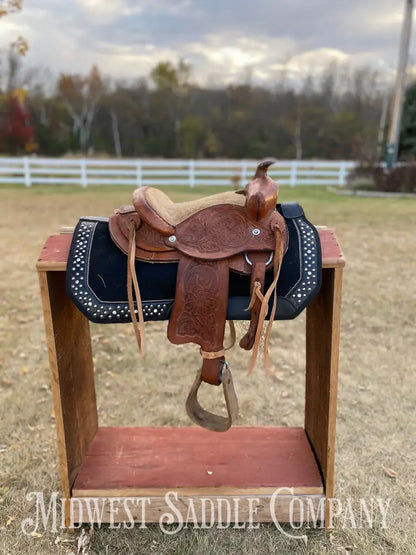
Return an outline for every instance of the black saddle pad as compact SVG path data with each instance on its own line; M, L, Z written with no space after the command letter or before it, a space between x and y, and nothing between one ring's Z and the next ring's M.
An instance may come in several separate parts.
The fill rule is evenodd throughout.
M66 282L68 294L75 304L90 321L101 323L131 322L127 299L127 257L113 242L109 233L108 220L103 218L83 217L75 228L67 265ZM321 251L318 231L306 218L300 205L296 203L285 203L276 206L287 222L289 237L289 247L284 257L277 287L278 297L276 319L292 319L302 311L318 292L321 284ZM175 295L177 263L153 263L136 261L136 272L138 277L142 301L144 320L168 320L172 308ZM250 312L246 311L250 298L250 276L243 276L230 271L229 295L227 319L244 320L250 319ZM266 274L266 289L273 279L273 273L271 269Z

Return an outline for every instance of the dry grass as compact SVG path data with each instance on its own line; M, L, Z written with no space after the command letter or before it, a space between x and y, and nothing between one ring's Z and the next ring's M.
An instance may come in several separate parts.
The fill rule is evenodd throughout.
M186 530L172 537L163 535L156 525L144 530L111 530L106 526L94 534L91 553L315 553L349 553L366 554L381 553L408 554L416 552L415 517L415 393L416 387L415 340L415 256L416 202L408 200L359 199L333 196L319 189L281 189L281 201L299 198L313 223L335 226L347 259L343 304L336 463L336 494L340 499L391 498L386 529L353 529L340 521L330 537L320 530L307 532L308 546L286 539L270 524L255 530ZM44 188L23 189L1 188L0 328L1 332L0 427L0 553L52 553L65 554L76 551L76 543L56 543L56 535L45 531L39 539L22 535L20 522L32 515L32 504L24 498L29 491L45 491L45 495L59 490L55 436L47 357L35 263L45 238L63 225L74 225L80 215L106 215L129 198L128 188L89 190ZM192 346L174 347L165 340L165 324L153 323L147 327L148 357L142 364L129 326L92 326L100 423L104 425L188 425L183 403L199 358ZM240 424L303 425L303 316L296 320L276 326L271 349L279 380L266 378L260 366L252 376L246 376L247 357L236 348L230 356L241 408ZM204 193L171 189L178 200ZM397 473L396 480L387 476L382 467L393 468ZM63 532L58 537L72 540L73 536ZM157 385L158 379L166 383L162 390Z

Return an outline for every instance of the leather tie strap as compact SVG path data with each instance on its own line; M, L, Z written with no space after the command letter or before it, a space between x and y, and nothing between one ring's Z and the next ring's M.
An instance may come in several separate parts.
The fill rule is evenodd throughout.
M266 258L269 253L257 253L255 260L251 263L252 265L251 283L250 287L251 295L249 305L246 310L250 312L250 323L247 331L240 341L240 347L246 350L250 350L253 348L259 323L261 308L263 300L263 295L266 267Z
M233 422L238 416L238 403L233 383L231 372L226 362L224 360L222 370L222 377L221 381L227 410L227 417L217 415L201 407L197 397L202 380L201 371L198 372L188 395L186 402L186 410L190 419L198 425L209 430L219 432L225 432L232 426Z
M144 323L141 298L140 291L135 268L136 230L134 222L131 222L129 232L129 247L128 254L127 277L127 291L129 310L136 338L141 355L144 356ZM133 293L133 286L135 294L137 307L137 318L134 306Z
M251 374L256 362L264 322L268 311L269 305L268 305L271 295L274 294L274 299L269 321L265 337L264 354L264 359L266 370L270 374L270 365L268 352L271 330L273 323L277 306L277 283L279 278L284 249L284 243L281 231L277 226L274 231L275 233L276 243L273 262L274 279L262 299L261 306L251 360L249 367L248 374Z
M229 350L230 349L234 346L236 339L236 332L235 325L233 320L227 320L230 332L229 343L230 344L225 347L225 350Z
M275 231L276 239L276 249L277 251L278 236L279 234L280 242L279 256L274 262L274 281L275 283L273 293L273 303L268 324L266 331L264 343L264 361L266 370L270 375L271 371L270 367L269 350L269 346L272 326L273 324L277 307L277 283L280 274L284 251L284 243L280 228L279 230L277 227Z
M247 311L251 310L256 302L257 298L258 299L262 302L264 298L264 296L261 290L262 289L261 282L259 281L255 281L253 291L252 293L250 302L246 310Z

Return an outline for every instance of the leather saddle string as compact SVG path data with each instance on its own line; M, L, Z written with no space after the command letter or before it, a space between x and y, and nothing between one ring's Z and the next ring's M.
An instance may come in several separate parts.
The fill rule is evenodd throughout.
M256 363L263 326L268 310L268 303L273 291L274 293L274 300L269 322L265 338L264 357L266 370L270 372L268 349L271 330L277 306L277 282L279 277L283 255L284 247L282 234L280 228L275 228L275 235L276 241L273 261L274 277L272 282L267 291L262 297L262 301L252 355L248 371L248 374L251 374Z
M274 269L275 280L276 284L274 288L273 296L274 298L269 320L266 331L264 343L264 360L265 366L267 373L271 373L270 365L269 352L269 346L272 327L273 325L277 307L277 283L279 278L282 262L284 251L284 243L280 228L276 228L275 232L276 238L276 245L278 240L278 235L280 235L279 244L280 242L279 256L277 261L275 261L276 266Z
M225 350L229 350L230 349L234 346L236 339L236 334L235 325L233 320L227 320L229 328L230 334L229 341L230 339L230 344L225 347Z
M140 291L135 268L136 234L136 230L134 222L131 222L129 229L129 245L128 254L127 277L127 291L130 314L136 338L141 355L144 356L144 323L141 298ZM135 312L133 296L133 287L135 293L138 319Z

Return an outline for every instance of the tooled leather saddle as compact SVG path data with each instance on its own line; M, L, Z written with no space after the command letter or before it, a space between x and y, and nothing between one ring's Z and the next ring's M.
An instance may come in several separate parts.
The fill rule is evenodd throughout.
M67 280L68 293L89 320L103 322L132 321L139 349L144 352L144 320L169 318L167 336L173 344L195 343L200 346L202 362L186 401L187 414L196 424L214 431L227 431L238 415L238 405L230 370L225 358L224 336L227 318L244 319L250 311L250 324L239 345L244 349L253 351L249 371L254 367L265 320L269 318L264 343L265 361L268 368L268 343L278 304L277 286L285 254L294 237L294 248L288 268L289 287L282 298L283 308L281 318L293 318L316 293L320 284L320 263L319 240L316 231L303 217L303 212L298 205L292 205L286 211L277 206L278 185L266 174L273 160L264 160L258 166L254 177L243 190L222 193L191 202L174 203L161 191L147 187L136 189L133 194L133 206L122 206L109 219L83 218L75 230L68 263ZM223 386L227 417L204 410L198 400L198 391L202 382ZM149 290L157 273L159 291L149 306ZM231 334L235 340L234 326L230 324Z

